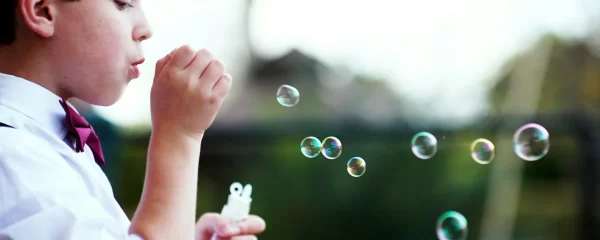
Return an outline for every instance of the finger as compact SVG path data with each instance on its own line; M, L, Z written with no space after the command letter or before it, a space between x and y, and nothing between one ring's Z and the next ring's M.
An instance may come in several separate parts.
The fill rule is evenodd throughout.
M238 232L234 232L233 236L234 235L253 235L261 233L265 230L266 226L266 225L265 221L261 218L255 215L250 215L249 217L237 224L234 228Z
M249 235L247 236L240 236L231 238L231 240L257 240L257 237L253 235Z
M223 74L224 70L224 66L225 67L223 62L217 59L213 59L208 65L200 77L200 87L210 93Z
M176 50L172 57L172 59L167 63L166 67L168 67L175 70L182 70L186 68L191 62L195 57L196 52L192 47L188 45L184 45Z
M200 78L202 74L207 68L213 59L214 58L212 54L207 50L205 49L200 49L196 54L194 58L190 64L185 68L185 70L190 72L191 76L196 76Z
M174 54L180 47L176 47L174 50L167 55L168 57L172 57Z
M232 77L228 74L223 74L219 80L215 84L212 90L212 94L214 97L221 98L225 97L228 93L232 85Z
M219 237L217 236L213 239L216 240L257 240L257 237L252 235L248 235L246 236L228 237Z
M210 239L212 235L216 233L217 235L222 236L228 237L233 236L233 234L236 230L231 228L230 224L225 218L218 214L214 213L206 213L201 216L196 225L196 229L197 235L205 237L201 239Z
M158 76L166 64L167 62L166 56L165 58L163 58L157 61L155 67L155 76Z
M158 76L162 71L167 63L169 62L177 48L164 57L157 61L155 68L155 76Z

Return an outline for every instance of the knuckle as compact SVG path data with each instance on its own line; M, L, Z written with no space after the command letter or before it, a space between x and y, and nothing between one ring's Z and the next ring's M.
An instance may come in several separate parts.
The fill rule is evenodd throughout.
M193 55L195 52L193 48L189 45L185 45L183 46L178 50L186 56Z
M211 64L209 66L210 70L218 73L219 72L223 72L224 70L224 65L222 61L218 60L214 59L216 60L212 60Z
M198 51L198 55L206 58L212 59L213 57L212 53L207 49L205 48L203 48Z
M230 81L227 82L223 85L225 85L224 88L225 93L228 93L230 90L232 86L232 82Z
M223 80L227 82L231 83L233 80L231 76L232 75L230 75L226 73L226 74L223 75Z
M217 60L214 60L215 67L217 67L219 69L224 69L225 67L224 62L220 60L216 59Z
M233 82L232 77L227 74L225 74L220 81L222 81L225 86L226 84L226 86L228 90L231 86Z

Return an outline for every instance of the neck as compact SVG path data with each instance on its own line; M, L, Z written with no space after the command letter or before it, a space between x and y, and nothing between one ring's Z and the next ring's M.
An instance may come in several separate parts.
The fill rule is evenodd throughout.
M62 98L66 99L70 98L69 94L64 89L60 87L60 78L58 78L56 73L53 69L53 64L51 60L48 56L52 56L48 52L44 51L43 43L31 41L20 40L9 46L0 46L0 72L22 78L35 83L47 89Z

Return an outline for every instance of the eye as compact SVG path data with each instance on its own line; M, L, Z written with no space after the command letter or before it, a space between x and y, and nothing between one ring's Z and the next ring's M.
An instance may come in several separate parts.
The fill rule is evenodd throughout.
M118 0L114 0L115 4L117 4L117 5L120 9L133 8L132 4L128 2Z

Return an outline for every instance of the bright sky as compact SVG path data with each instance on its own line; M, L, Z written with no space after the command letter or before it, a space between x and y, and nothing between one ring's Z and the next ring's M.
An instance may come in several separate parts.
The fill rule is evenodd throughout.
M431 117L449 116L459 121L471 118L484 110L487 82L505 60L530 46L545 32L552 32L567 38L581 37L586 34L590 14L600 9L590 9L589 0L393 0L354 1L350 0L255 0L250 23L250 35L253 47L263 56L277 57L295 47L333 66L345 65L357 72L373 74L386 77L396 92L417 102L433 102L433 105L419 113ZM155 32L154 38L145 44L147 62L143 65L141 78L132 82L122 99L113 106L99 109L101 114L121 125L146 124L150 123L149 94L156 60L179 45L189 43L196 47L205 47L224 60L236 83L232 95L243 94L243 72L247 64L247 50L244 45L244 20L242 16L246 0L175 0L167 1L147 0L145 10Z

